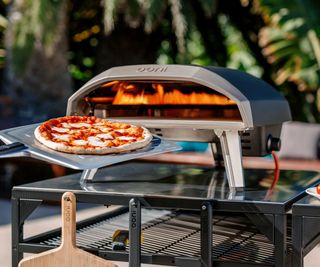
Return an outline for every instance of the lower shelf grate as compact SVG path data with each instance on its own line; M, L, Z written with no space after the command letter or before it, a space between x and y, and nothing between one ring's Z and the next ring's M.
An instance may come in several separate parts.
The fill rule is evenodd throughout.
M198 213L175 212L163 210L142 209L142 229L144 240L141 247L141 254L162 255L176 257L200 257L200 218ZM274 245L263 235L258 230L244 215L217 215L215 214L213 218L213 237L212 235L213 249L212 254L214 260L245 262L272 265L274 264ZM81 228L77 229L77 245L84 249L110 251L112 250L112 236L116 229L128 229L128 213L123 213L112 218L102 219L99 221ZM40 245L44 245L56 247L60 245L61 239L59 235L51 238L44 238L40 241Z

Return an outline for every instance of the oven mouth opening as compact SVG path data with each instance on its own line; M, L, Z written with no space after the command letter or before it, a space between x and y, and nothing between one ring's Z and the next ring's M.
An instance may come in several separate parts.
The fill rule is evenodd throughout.
M208 119L212 120L221 119L237 121L242 121L238 107L235 101L211 88L193 82L181 81L110 81L103 84L88 94L83 99L85 104L90 110L92 115L103 114L103 117L130 117L153 118L186 119Z

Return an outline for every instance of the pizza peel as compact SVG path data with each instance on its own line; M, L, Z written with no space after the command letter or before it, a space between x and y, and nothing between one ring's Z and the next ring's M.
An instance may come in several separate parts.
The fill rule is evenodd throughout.
M57 248L35 255L34 255L22 260L19 264L19 267L92 267L118 267L118 265L92 254L80 249L76 247L76 199L74 194L70 192L65 192L62 197L62 240L61 245Z
M0 140L6 144L0 147L0 158L25 157L29 157L38 159L55 164L57 164L69 168L79 170L86 170L95 169L134 159L160 154L162 153L176 151L182 149L175 142L162 139L154 135L151 143L144 148L129 152L116 154L98 155L81 155L58 152L44 146L35 139L34 131L39 124L33 124L9 129L1 130L0 133Z

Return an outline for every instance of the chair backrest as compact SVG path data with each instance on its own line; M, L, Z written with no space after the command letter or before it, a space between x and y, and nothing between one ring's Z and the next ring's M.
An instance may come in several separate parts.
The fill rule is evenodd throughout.
M320 159L320 124L316 124L301 122L296 122L287 122L283 124L281 136L281 143L282 141L281 149L278 154L280 158L285 158L312 159Z

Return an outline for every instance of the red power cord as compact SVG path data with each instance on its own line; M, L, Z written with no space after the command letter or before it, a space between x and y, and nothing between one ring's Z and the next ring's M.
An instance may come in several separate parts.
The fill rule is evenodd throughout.
M274 173L274 178L270 187L270 189L273 189L277 183L279 179L280 174L279 161L277 154L273 151L272 152L272 156L275 164Z
M269 188L266 194L265 200L269 199L272 193L274 188L277 184L278 183L280 174L279 161L277 154L273 151L272 150L272 154L271 152L274 162L275 166L274 171L274 177L270 187Z

